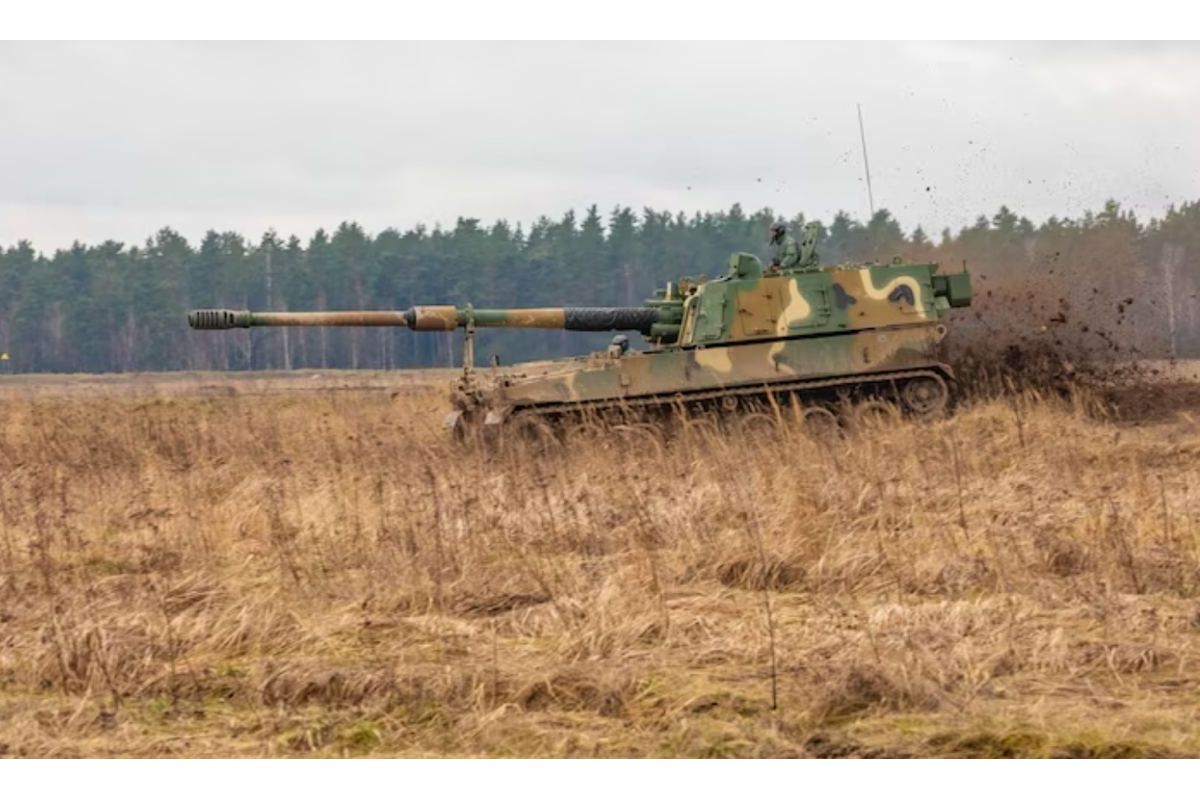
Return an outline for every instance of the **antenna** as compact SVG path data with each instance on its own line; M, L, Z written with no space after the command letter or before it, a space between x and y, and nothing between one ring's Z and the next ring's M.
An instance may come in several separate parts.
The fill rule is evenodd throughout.
M856 104L857 109L865 172L868 195L870 214L873 218L874 212L873 195L865 135L865 131L861 108L861 104Z

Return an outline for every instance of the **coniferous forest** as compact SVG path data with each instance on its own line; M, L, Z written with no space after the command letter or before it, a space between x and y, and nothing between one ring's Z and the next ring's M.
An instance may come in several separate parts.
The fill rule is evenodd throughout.
M724 212L688 214L618 208L605 215L595 207L522 226L460 218L452 228L387 229L374 234L349 221L304 241L268 233L254 242L235 232L210 232L195 243L166 227L139 246L110 241L42 254L31 241L0 249L0 351L8 352L7 372L87 372L236 369L391 368L447 366L460 356L458 336L393 329L259 329L224 333L192 332L184 315L193 306L275 310L404 308L412 304L471 303L479 307L637 304L665 282L683 275L720 275L730 253L743 250L767 256L766 228L779 217L769 209L748 213L736 205ZM1052 218L1037 224L1004 208L959 231L908 230L885 209L864 222L842 212L822 224L819 251L824 264L906 259L938 261L948 272L969 265L978 299L960 322L962 341L986 343L1041 337L1055 345L1117 355L1200 357L1200 201L1169 209L1162 218L1142 222L1113 202L1078 219ZM601 348L609 336L558 331L483 331L476 346L480 363L494 353L505 363L575 354ZM786 220L795 232L807 220L800 215Z

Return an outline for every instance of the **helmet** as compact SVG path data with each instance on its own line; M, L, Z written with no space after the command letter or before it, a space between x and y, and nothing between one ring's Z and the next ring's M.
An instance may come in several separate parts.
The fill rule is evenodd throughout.
M770 225L768 229L769 237L769 241L773 242L782 237L786 230L784 223L776 222Z

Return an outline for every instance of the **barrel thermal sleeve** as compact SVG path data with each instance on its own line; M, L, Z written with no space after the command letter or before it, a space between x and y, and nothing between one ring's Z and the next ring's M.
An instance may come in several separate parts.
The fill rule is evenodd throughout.
M658 311L652 308L624 307L587 307L571 308L564 308L565 328L569 330L586 331L604 331L625 330L648 331L658 318Z

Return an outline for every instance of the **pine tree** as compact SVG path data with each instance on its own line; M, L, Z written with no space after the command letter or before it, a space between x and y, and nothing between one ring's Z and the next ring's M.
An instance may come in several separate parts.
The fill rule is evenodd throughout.
M236 331L224 336L193 336L182 320L187 308L214 306L287 309L402 308L415 303L465 303L497 306L637 303L666 282L686 274L720 275L731 252L767 253L766 228L774 219L786 219L794 236L808 219L804 214L780 215L768 207L749 213L737 203L725 211L685 213L647 207L639 213L618 205L605 217L592 205L579 218L572 210L557 219L541 216L529 227L462 217L450 228L387 229L372 237L354 222L343 222L331 235L319 230L306 242L268 232L252 247L238 232L207 231L195 249L178 233L165 227L138 248L109 241L92 247L79 243L46 256L24 241L0 252L0 350L9 352L12 371L80 371L292 367L381 367L446 365L457 337L378 329L367 331L313 329ZM935 244L919 226L907 238L896 219L882 209L864 224L842 211L819 227L818 250L825 264L884 261L895 255L956 265L965 259L988 288L977 293L982 311L990 291L1011 297L1023 330L1038 330L1046 318L1071 319L1058 304L1110 312L1132 294L1138 314L1125 313L1118 332L1142 353L1200 354L1200 315L1195 314L1200 277L1193 254L1200 251L1200 203L1185 203L1144 224L1112 199L1078 219L1051 217L1039 226L1005 206L956 233L945 228ZM526 331L483 331L479 340L507 362L582 352L603 344L605 337ZM1096 335L1058 321L1049 335ZM1035 278L1042 281L1032 300L1012 287Z

